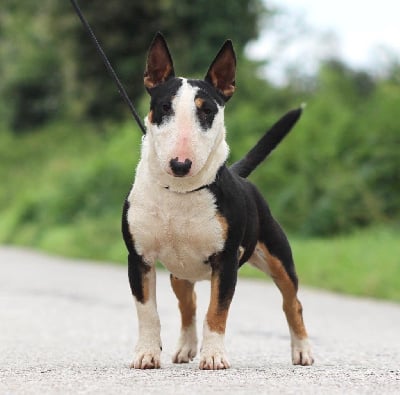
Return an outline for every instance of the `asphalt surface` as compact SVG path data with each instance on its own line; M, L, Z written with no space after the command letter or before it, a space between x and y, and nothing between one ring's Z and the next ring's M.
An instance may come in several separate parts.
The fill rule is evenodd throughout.
M225 371L199 371L199 357L189 364L175 365L170 361L178 338L179 320L176 300L169 287L169 281L166 273L158 273L158 304L162 327L163 352L161 369L141 371L129 369L137 334L136 314L129 288L125 267L72 260L49 256L30 251L0 246L0 394L256 394L400 394L400 305L365 299L352 298L305 288L301 289L300 295L316 361L313 367L291 366L288 330L282 311L279 292L270 282L239 280L228 322L226 345L232 368ZM209 282L197 283L199 311L198 320L199 333L208 301Z

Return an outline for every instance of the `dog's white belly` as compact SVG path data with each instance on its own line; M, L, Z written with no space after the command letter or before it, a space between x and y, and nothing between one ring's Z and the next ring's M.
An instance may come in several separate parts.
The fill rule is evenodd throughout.
M134 186L129 196L130 208L128 212L128 221L136 249L148 264L154 264L158 260L174 275L179 278L194 281L210 278L211 270L210 264L205 262L210 256L222 250L224 246L224 232L221 223L218 219L214 196L206 189L200 191L184 194L172 192L157 185L144 185L140 182Z

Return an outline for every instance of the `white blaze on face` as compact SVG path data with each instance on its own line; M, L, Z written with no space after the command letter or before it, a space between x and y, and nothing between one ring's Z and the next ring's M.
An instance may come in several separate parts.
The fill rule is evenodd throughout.
M172 176L173 175L170 165L170 160L178 158L178 162L185 162L187 159L193 162L187 177L196 176L204 167L211 153L216 147L225 138L225 129L223 119L223 107L218 106L218 113L214 116L214 121L211 128L206 130L202 129L196 113L197 108L195 102L196 95L199 88L189 84L186 79L182 79L182 84L172 101L173 115L166 119L160 126L148 123L148 129L152 136L154 147L160 167L164 172Z
M195 96L197 89L192 88L185 80L180 90L178 91L177 96L173 101L173 109L175 113L175 122L176 128L175 133L177 136L174 146L171 147L171 159L178 158L178 162L184 162L188 159L195 165L194 160L195 158L194 151L196 139L196 134L200 133L198 122L196 122L195 106L194 104Z

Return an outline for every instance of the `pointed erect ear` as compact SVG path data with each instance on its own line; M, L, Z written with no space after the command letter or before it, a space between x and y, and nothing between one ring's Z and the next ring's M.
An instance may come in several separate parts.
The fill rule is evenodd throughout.
M150 46L147 59L146 68L144 75L144 84L147 89L150 89L165 82L167 80L175 75L171 56L166 42L162 34L159 31L155 36Z
M222 47L215 58L210 67L205 78L205 80L213 85L225 98L226 101L232 96L235 90L236 57L231 40L227 40Z

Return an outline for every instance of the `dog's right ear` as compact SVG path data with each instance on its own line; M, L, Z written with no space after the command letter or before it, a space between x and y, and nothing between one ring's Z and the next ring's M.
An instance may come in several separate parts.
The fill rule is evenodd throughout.
M146 68L144 75L144 85L148 90L154 88L154 87L163 83L175 75L171 56L165 39L159 31L155 36L150 46L147 59Z

